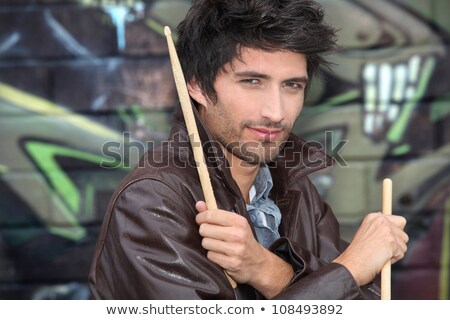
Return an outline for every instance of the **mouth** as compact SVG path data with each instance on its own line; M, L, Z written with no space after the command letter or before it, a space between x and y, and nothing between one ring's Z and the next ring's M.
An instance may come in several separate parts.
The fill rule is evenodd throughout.
M259 138L261 138L265 140L273 140L280 136L284 130L282 129L275 129L263 128L247 127L248 130Z

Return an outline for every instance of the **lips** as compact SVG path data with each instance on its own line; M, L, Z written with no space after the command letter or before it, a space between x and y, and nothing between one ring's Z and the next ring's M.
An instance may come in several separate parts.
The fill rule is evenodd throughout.
M284 130L277 129L257 128L247 127L251 133L252 132L255 135L265 140L272 140L279 136L282 132Z

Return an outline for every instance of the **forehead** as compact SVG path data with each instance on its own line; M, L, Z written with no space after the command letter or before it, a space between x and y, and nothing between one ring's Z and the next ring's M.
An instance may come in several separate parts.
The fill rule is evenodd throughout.
M252 71L273 76L300 77L307 77L307 64L306 55L285 50L269 51L265 51L258 49L244 48L240 50L240 55L234 59L231 63L226 64L223 68L224 73L232 73L246 71Z

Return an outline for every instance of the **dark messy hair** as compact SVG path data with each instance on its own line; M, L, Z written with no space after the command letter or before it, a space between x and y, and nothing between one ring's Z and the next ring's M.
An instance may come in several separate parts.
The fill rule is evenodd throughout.
M284 50L305 54L307 61L307 70L309 78L318 73L320 65L329 67L329 63L324 59L323 55L336 49L336 43L335 30L324 22L324 13L321 7L317 2L310 0L194 0L192 5L185 18L178 26L178 34L177 49L185 75L186 81L196 80L210 99L216 101L216 93L213 87L217 73L227 64L240 57L241 48L249 48L267 51Z

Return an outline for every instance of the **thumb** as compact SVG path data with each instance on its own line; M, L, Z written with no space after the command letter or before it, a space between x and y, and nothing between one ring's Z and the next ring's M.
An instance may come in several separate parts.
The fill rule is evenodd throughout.
M208 210L206 203L203 201L198 201L195 206L197 210L199 213L204 211Z

